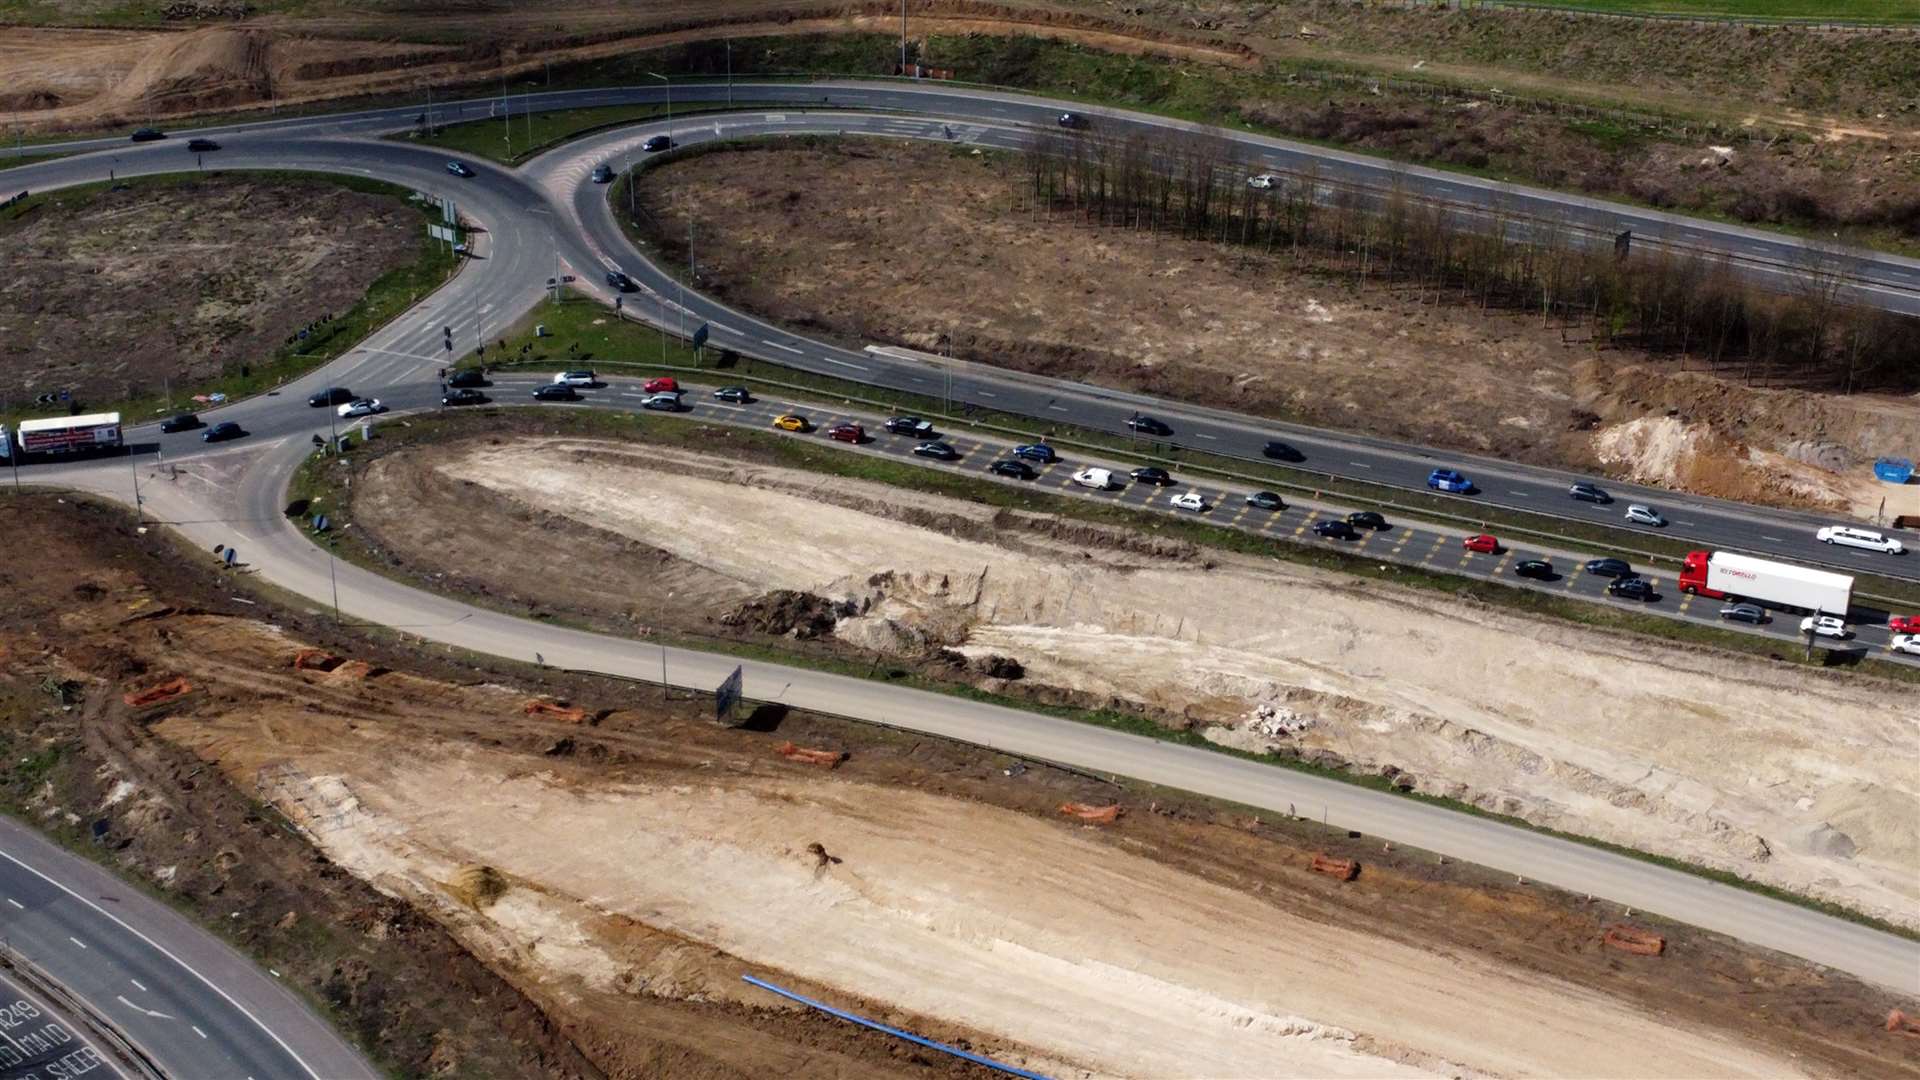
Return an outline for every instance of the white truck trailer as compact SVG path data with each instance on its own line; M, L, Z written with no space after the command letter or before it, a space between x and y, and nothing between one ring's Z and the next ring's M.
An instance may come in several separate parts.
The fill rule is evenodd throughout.
M1849 609L1853 577L1843 574L1725 552L1692 551L1686 555L1678 581L1681 591L1718 599L1755 601L1769 607L1786 608L1845 617Z

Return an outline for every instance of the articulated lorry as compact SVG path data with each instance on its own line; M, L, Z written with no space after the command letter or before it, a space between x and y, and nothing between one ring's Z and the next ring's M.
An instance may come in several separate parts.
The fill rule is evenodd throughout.
M1678 583L1682 592L1731 601L1751 601L1775 608L1786 608L1845 617L1849 608L1853 580L1852 576L1730 553L1698 550L1686 554Z
M120 413L114 412L29 420L19 423L7 441L6 452L10 455L18 453L24 456L71 454L120 448L123 440Z

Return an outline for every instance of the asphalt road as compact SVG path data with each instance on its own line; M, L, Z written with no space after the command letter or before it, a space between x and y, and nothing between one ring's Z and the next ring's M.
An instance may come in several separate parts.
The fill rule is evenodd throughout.
M14 976L0 975L0 1080L62 1080L86 1076L90 1080L115 1080L139 1074L115 1065L114 1058L89 1035L84 1025L45 996L31 991Z

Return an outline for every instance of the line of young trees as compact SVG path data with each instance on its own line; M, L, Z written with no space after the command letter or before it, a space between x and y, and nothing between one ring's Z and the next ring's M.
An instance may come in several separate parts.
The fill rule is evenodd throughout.
M1811 245L1779 291L1762 287L1741 275L1726 257L1629 242L1623 251L1613 236L1595 236L1562 222L1523 217L1501 208L1470 209L1417 198L1399 181L1384 190L1335 183L1313 172L1273 175L1270 186L1253 186L1227 140L1202 136L1155 140L1098 138L1082 133L1063 133L1037 141L1025 158L1026 184L1039 209L1076 213L1096 224L1161 232L1333 264L1361 281L1378 280L1412 289L1421 300L1533 312L1568 329L1586 326L1595 342L1692 359L1749 382L1848 392L1920 390L1920 321L1848 301L1849 257L1838 247Z

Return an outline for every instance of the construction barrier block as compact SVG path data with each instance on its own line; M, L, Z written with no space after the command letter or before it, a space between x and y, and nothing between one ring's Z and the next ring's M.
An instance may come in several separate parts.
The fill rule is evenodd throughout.
M1903 1034L1910 1037L1920 1038L1920 1023L1906 1015L1902 1010L1894 1009L1889 1012L1885 1023L1886 1031L1894 1033Z
M776 752L789 760L800 763L818 765L829 769L834 768L848 757L847 752L818 749L802 748L789 741L776 748Z
M1059 806L1059 813L1084 821L1097 824L1114 824L1124 811L1120 805L1098 806L1075 803L1064 803Z
M1622 924L1615 924L1605 928L1602 939L1604 944L1619 950L1638 955L1659 956L1664 952L1665 941L1663 936L1641 929Z
M1335 858L1322 853L1315 853L1309 867L1314 872L1324 874L1345 882L1355 880L1360 870L1360 865L1356 860Z
M127 706L138 707L153 704L179 696L191 691L194 687L184 678L176 678L143 690L131 691L123 695L123 701Z
M584 721L587 715L586 710L576 707L568 707L561 704L534 699L526 702L523 708L524 715L541 715L550 716L560 720L577 723Z

